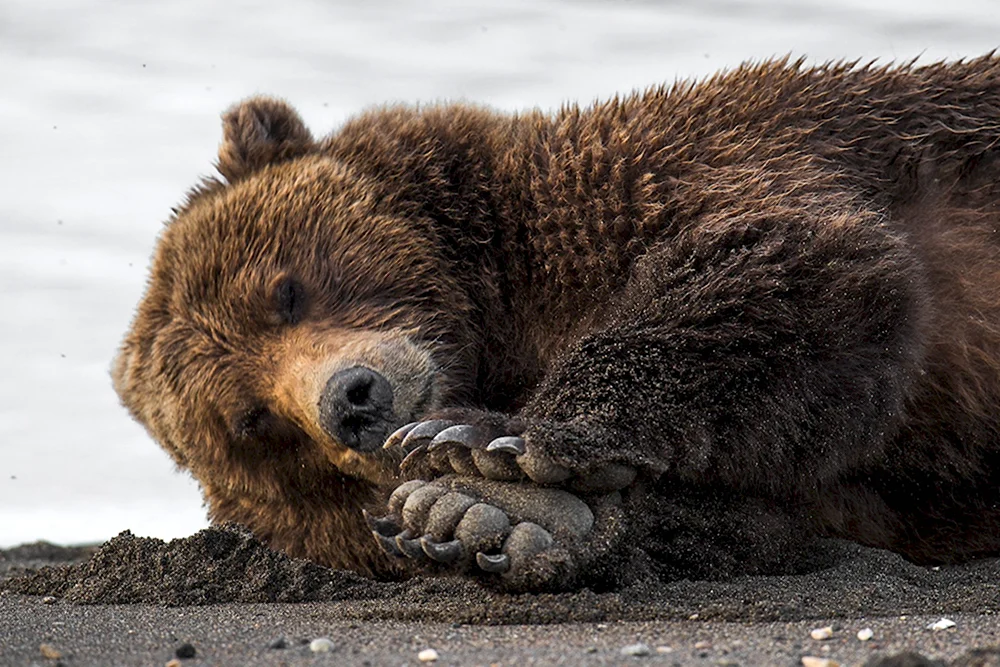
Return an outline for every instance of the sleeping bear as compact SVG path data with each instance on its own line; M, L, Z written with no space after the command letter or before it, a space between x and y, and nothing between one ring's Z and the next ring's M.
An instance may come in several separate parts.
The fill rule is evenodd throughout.
M202 181L174 213L157 242L146 291L112 368L115 388L130 412L202 487L212 520L242 522L272 547L328 565L387 578L414 572L460 572L514 591L616 586L629 576L708 577L787 571L818 537L839 537L896 552L919 564L950 563L1000 552L1000 57L921 66L807 65L785 61L752 64L697 82L655 88L583 107L505 114L467 104L373 108L317 140L289 104L262 96L243 101L225 113L217 177Z

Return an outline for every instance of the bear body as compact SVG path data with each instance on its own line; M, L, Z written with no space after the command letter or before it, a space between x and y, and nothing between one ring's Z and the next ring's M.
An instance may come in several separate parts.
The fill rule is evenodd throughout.
M580 108L507 115L465 105L372 109L317 142L290 106L266 98L249 99L226 113L217 179L200 184L169 222L157 245L147 290L113 368L116 389L131 412L202 486L212 519L241 521L276 548L337 567L392 577L417 563L493 577L516 589L540 589L614 580L625 560L662 576L713 576L782 570L809 536L837 536L896 551L919 563L956 562L1000 550L1000 58L990 56L962 63L882 68L774 62Z

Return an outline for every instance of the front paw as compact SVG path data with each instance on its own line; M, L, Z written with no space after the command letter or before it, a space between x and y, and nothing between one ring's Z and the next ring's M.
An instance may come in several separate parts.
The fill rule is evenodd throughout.
M633 466L613 461L567 461L565 457L558 461L547 453L552 440L559 437L559 429L547 424L532 424L490 413L464 412L454 414L455 419L436 419L408 424L391 435L385 443L385 448L400 448L406 453L400 468L406 477L431 477L452 473L464 476L479 476L498 481L530 481L542 485L561 485L583 493L604 493L625 488L634 481L637 472Z
M429 482L414 480L404 483L393 492L388 504L388 514L380 519L366 513L366 518L379 545L389 554L421 564L434 565L473 575L495 577L508 590L549 590L567 587L577 579L584 567L613 543L602 527L620 527L617 508L621 498L606 496L597 506L597 514L581 499L563 490L479 478L466 478L448 475Z

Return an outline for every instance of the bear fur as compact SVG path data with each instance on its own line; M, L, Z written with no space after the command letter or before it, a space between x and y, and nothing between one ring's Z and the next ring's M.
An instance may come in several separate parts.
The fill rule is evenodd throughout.
M397 426L440 416L519 437L545 458L579 474L615 463L638 472L618 493L613 552L668 576L712 576L778 570L805 535L836 536L891 550L921 564L954 562L1000 552L1000 58L923 66L805 65L783 61L747 65L701 82L656 88L582 108L503 114L465 104L370 109L322 140L314 139L296 112L280 100L252 97L226 112L218 168L225 180L206 179L174 213L157 243L147 289L113 367L114 386L131 413L202 487L212 521L240 521L275 548L326 564L389 577L408 569L377 546L361 509L377 510L400 481L400 452L378 446ZM350 431L328 397L334 377L356 368L371 369L386 382L377 415ZM559 585L584 581L571 572Z

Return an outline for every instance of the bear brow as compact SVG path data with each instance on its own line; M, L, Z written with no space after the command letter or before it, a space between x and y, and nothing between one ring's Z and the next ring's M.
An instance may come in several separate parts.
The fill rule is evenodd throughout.
M226 356L226 351L202 332L186 323L175 321L159 331L157 336L156 355L159 360L159 372L174 392L185 393L192 389L192 378L198 378L201 369L216 364Z
M235 345L229 335L225 333L217 321L210 321L194 310L190 310L182 317L175 316L170 324L162 329L159 336L166 350L176 362L188 365L222 360L235 353Z
M204 323L192 326L193 334L201 344L198 347L199 356L210 359L222 359L235 353L235 345L228 334L216 323L209 324Z

